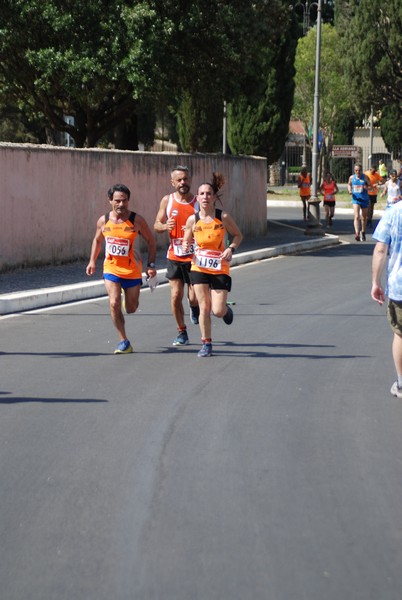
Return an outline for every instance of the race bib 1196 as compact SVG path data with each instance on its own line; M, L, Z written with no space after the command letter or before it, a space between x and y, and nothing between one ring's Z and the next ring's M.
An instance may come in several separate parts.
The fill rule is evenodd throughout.
M221 270L222 262L221 256L221 252L217 251L207 250L201 249L197 249L195 255L195 264L200 267L213 270Z

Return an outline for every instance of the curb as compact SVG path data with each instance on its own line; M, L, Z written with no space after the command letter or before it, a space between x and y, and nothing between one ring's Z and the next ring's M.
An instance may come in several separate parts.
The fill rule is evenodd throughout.
M24 312L40 308L73 302L92 299L106 296L103 279L92 282L85 282L73 284L6 294L0 296L0 316ZM284 255L290 255L308 251L313 249L336 245L340 243L338 236L327 234L323 237L309 239L304 241L291 243L249 251L237 254L233 257L232 267ZM166 269L157 270L159 283L163 284L169 282L166 278ZM149 288L143 284L143 288Z

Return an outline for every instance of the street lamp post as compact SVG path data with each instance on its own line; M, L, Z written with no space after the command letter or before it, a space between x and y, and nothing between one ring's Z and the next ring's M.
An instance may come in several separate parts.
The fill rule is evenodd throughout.
M312 192L309 205L314 208L314 215L310 212L310 221L305 232L306 235L324 235L320 220L320 200L318 197L318 168L319 152L318 145L320 105L319 103L320 95L320 70L321 48L322 0L318 0L317 7L317 26L316 49L315 78L314 104L313 117L313 138L312 161Z

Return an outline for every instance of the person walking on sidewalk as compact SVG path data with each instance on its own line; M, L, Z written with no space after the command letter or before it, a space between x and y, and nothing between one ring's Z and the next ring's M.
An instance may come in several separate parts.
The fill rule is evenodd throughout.
M392 354L397 378L390 390L391 394L402 399L402 272L400 267L402 260L402 203L398 202L385 211L372 236L377 242L374 249L372 263L372 284L371 295L372 299L382 305L385 301L386 293L388 297L387 315L393 333ZM381 278L389 254L386 291L381 285Z
M189 249L195 237L196 247L191 266L190 276L200 307L200 314L199 321L201 333L202 346L197 357L208 357L212 355L211 319L211 310L214 315L223 319L226 324L230 325L233 320L233 311L227 303L228 293L231 289L230 264L233 254L241 243L243 237L233 218L224 210L216 209L215 204L219 198L218 193L224 182L223 175L214 173L212 183L202 183L198 189L198 200L200 207L198 212L188 218L183 241L183 248ZM232 238L229 246L225 249L225 240L227 233Z
M171 310L176 322L178 331L177 335L173 342L173 346L181 346L189 343L183 303L185 285L187 285L187 296L190 308L190 318L193 324L198 324L199 314L198 302L193 288L190 281L190 270L193 253L193 243L184 251L182 244L183 234L188 217L193 214L197 206L197 198L191 192L191 176L187 166L178 165L171 172L171 183L174 189L173 193L165 195L161 201L154 225L154 229L158 234L168 231L170 242L167 253L167 277L169 281L171 294Z
M362 168L360 164L356 164L354 168L354 174L349 177L348 184L348 191L352 196L352 203L354 211L354 218L355 240L358 241L366 241L366 227L369 202L368 190L370 183L366 175L362 173Z
M120 184L115 184L109 189L108 194L111 210L97 220L96 232L92 244L89 262L86 268L87 275L91 276L95 273L97 260L104 240L105 244L105 257L103 265L103 274L106 290L108 294L112 321L117 331L120 341L115 350L114 354L124 354L134 352L131 344L126 335L125 320L122 310L122 295L124 295L125 308L127 313L133 313L138 309L139 301L140 287L142 283L142 264L141 259L134 251L134 242L139 233L148 246L148 260L146 271L148 277L154 277L156 273L155 261L156 253L156 240L144 218L140 215L131 211L128 206L131 193L127 186Z
M303 205L303 220L307 222L308 216L308 202L311 196L311 176L308 171L306 166L303 166L300 172L298 179L298 185L300 197Z
M337 184L331 173L332 172L327 172L324 180L320 187L320 191L324 198L323 202L325 214L326 224L327 229L332 228L332 220L334 216L336 200L335 196L339 191Z

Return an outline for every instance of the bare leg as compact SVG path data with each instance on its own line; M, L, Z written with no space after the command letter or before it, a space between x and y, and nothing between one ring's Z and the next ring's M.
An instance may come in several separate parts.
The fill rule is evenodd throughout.
M112 281L105 279L105 285L109 298L110 312L113 323L118 333L119 337L121 341L127 339L125 328L125 321L124 316L121 309L121 285Z
M176 321L178 329L182 329L186 327L184 317L183 299L184 293L184 284L182 280L178 279L169 280L171 291L171 311Z
M402 375L402 335L395 333L394 334L392 346L392 351L395 368L398 376Z
M329 227L330 223L330 209L328 205L324 205L325 216L326 226Z
M188 287L188 297L189 303L191 307L194 307L198 305L198 301L195 293L194 286L189 284Z
M303 207L303 219L306 220L307 220L308 214L308 204L307 202L308 198L306 197L301 197L301 199Z
M139 305L140 285L139 285L128 288L125 289L125 308L127 313L130 314L135 313Z
M212 311L214 315L219 318L223 317L227 311L227 297L228 293L227 290L211 290Z
M360 233L360 206L357 204L353 204L354 214L354 224L355 234L357 237Z
M333 206L330 207L329 222L330 226L332 226L332 220L334 216L335 208L334 204Z
M194 287L200 309L199 322L200 329L201 333L201 337L203 340L207 339L211 339L211 296L210 289L208 284L195 284Z
M366 229L367 220L368 212L369 209L367 208L362 208L361 213L362 229L362 233L365 233Z

